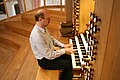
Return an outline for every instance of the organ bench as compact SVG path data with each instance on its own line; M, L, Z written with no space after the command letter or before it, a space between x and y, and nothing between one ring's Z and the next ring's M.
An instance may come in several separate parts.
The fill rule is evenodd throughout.
M59 80L59 78L60 70L48 70L42 69L41 66L38 70L36 78L36 80Z

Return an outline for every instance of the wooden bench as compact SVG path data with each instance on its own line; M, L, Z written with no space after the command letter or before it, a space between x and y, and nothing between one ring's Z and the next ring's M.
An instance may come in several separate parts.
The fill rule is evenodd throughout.
M45 70L41 68L40 67L37 73L36 80L59 80L59 70Z

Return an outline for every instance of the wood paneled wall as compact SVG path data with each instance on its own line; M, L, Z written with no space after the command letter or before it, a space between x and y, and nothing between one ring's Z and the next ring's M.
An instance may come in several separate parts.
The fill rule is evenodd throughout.
M65 0L65 5L66 17L66 22L72 22L73 9L73 1L71 0Z
M95 13L101 18L102 22L100 26L101 30L99 36L100 34L99 42L100 42L98 46L98 52L97 52L98 54L96 59L98 59L95 62L95 73L94 80L120 80L120 68L119 70L120 64L119 60L120 56L120 30L119 32L120 28L120 24L119 20L120 16L119 13L120 15L120 4L119 6L120 0L94 0L96 1L95 4Z
M79 15L80 19L80 22L79 33L83 32L87 29L86 24L88 24L89 20L90 20L89 13L89 12L93 12L94 10L94 1L92 0L80 0L80 17Z
M95 75L95 80L100 80L100 79L102 72L101 72L103 67L103 63L105 58L105 54L106 52L105 53L107 45L107 40L109 32L109 29L111 17L112 12L113 0L109 0L109 5L107 0L96 0L95 5L95 11L96 15L98 15L101 19L102 21L100 27L101 30L99 34L101 34L98 36L100 36L99 40L98 51L97 52L98 54L96 58L97 59L95 63L95 71L96 69L95 73L96 77ZM110 67L106 68L107 69ZM107 78L106 80L108 80ZM109 67L109 64L108 65Z

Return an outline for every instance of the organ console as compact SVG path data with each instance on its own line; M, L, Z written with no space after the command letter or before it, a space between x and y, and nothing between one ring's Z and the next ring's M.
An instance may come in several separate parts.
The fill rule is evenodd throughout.
M85 78L83 79L86 80L93 80L94 73L95 71L93 67L92 68L93 64L92 61L93 63L96 59L97 53L97 48L98 50L97 46L99 43L99 41L97 39L94 35L94 34L98 34L100 30L100 28L98 26L98 22L101 22L101 19L98 18L98 16L96 16L96 14L92 12L90 12L89 17L90 15L90 19L88 24L86 24L87 28L87 30L83 33L78 34L80 33L78 33L79 27L79 6L77 5L80 5L76 2L74 2L74 7L75 7L74 11L74 15L73 24L75 33L73 38L70 38L69 41L70 44L73 44L73 47L71 48L75 49L75 51L72 55L71 53L72 62L73 70L78 70L79 72L79 77Z

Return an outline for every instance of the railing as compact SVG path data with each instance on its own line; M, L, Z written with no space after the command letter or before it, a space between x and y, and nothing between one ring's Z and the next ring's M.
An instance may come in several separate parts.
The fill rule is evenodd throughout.
M0 20L7 19L18 14L19 14L35 9L41 7L56 6L58 6L62 8L65 4L65 0L0 0Z

